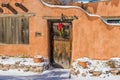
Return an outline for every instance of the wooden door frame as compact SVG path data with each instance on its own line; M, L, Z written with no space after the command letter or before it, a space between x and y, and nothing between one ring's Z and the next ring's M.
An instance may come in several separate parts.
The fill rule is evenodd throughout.
M53 56L53 49L54 48L53 44L54 46L53 41L53 35L51 31L53 31L53 29L52 24L56 22L59 22L61 20L59 19L52 19L54 20L51 19L49 20L47 20L48 28L48 44L49 42L48 46L49 50L48 49L49 52L48 53L49 65L55 67L53 65L55 62ZM71 65L72 53L72 37L73 39L72 31L73 27L72 29L72 20L67 20L69 21L64 21L64 23L71 23L71 39L70 43L71 47L71 54L70 59L71 57L70 61L70 65Z

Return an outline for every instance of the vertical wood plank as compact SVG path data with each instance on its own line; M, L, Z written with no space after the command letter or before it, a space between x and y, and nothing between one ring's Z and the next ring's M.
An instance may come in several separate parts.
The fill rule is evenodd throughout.
M3 36L2 29L2 25L1 21L2 23L1 18L0 16L0 43L2 43L2 34Z
M3 18L3 23L4 31L3 29L4 33L4 43L6 43L6 35L5 37L6 33L6 25L5 20L6 20L4 16Z
M6 43L9 44L11 43L9 42L10 36L10 32L9 21L9 17L6 17L6 22L5 20L6 24L6 32L7 30L6 35Z
M16 43L19 44L19 25L18 16L15 17L16 25L15 23L16 29L16 40L17 38Z
M7 45L8 43L8 22L7 24L8 21L6 16L5 18L5 24L6 30L5 28L6 32L6 36L5 34L6 40Z
M24 34L25 36L24 31L24 20L22 16L21 19L21 25L22 29L21 33L22 37L21 35L22 41L23 45L25 43Z
M12 28L11 21L11 17L9 17L9 24L8 24L10 28L9 33L10 34L9 39L9 43L12 44Z
M11 33L12 31L11 37L11 41L12 39L11 44L13 44L15 43L14 32L15 28L14 30L14 21L13 17L9 17L11 18Z
M25 31L26 26L25 23L25 19L26 18L22 17L22 21L23 33L23 39L24 43L26 43L26 39L25 38L26 34Z
M29 42L29 18L28 17L24 17L22 18L22 22L23 34L23 38L24 44L28 44Z
M4 28L3 21L3 17L1 17L1 21L2 31L2 43L4 43Z
M16 21L17 23L16 17L13 18L14 22L14 26L15 30L14 31L15 35L14 33L15 40L15 44L18 44L18 35L17 37L18 33L17 27L16 24L17 24Z
M19 43L22 44L22 35L21 37L22 33L21 35L22 31L21 20L21 16L19 16L18 19L18 23L19 33L18 38L19 36Z
M26 44L29 44L29 17L26 17Z

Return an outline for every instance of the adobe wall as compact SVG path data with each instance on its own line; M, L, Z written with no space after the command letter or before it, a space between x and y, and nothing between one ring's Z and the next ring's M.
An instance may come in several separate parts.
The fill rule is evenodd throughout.
M10 4L17 10L19 14L24 13L26 13L17 7L14 6L14 3L18 1L23 3L22 4L27 8L28 8L29 12L26 12L29 13L35 13L35 16L31 17L30 20L30 44L28 45L19 45L13 44L15 45L10 45L4 44L6 45L0 45L0 54L3 55L10 55L12 56L19 55L23 54L28 55L32 57L37 53L47 58L48 58L49 48L49 44L48 39L49 41L48 35L48 31L47 20L42 18L44 17L42 16L60 16L62 12L63 14L69 16L73 16L75 15L79 18L72 22L73 26L73 31L72 50L72 60L73 60L80 57L88 57L96 59L107 59L111 57L120 57L120 35L120 26L109 26L105 24L97 17L91 17L87 15L79 9L77 8L51 8L41 4L40 0L31 1L27 0L11 0ZM12 12L5 8L3 8L5 12L4 12L0 14L9 13L13 14ZM37 37L36 38L35 33L38 32L42 33L42 35L41 37ZM0 0L2 1L4 0Z
M119 38L120 36L119 31L120 33L120 28L119 28L120 26L109 26L103 23L99 18L95 17L86 17L86 19L79 18L79 21L74 22L74 26L77 26L75 27L74 27L73 31L75 32L73 33L75 37L73 39L73 48L74 46L73 52L74 56L73 54L73 59L75 59L81 57L89 57L95 59L107 59L113 57L120 57L120 47L119 43L120 38Z
M107 1L97 2L91 3L93 2L86 4L86 8L89 13L96 14L103 16L119 16L120 14L119 8L120 6L120 0L111 0Z

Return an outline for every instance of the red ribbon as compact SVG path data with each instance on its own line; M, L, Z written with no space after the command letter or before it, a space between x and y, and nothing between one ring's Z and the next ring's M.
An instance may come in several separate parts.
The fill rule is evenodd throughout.
M62 23L58 23L58 30L60 31L64 26Z

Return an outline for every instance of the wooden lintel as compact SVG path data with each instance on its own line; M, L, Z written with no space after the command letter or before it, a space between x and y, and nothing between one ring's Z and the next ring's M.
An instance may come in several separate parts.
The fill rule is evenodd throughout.
M64 22L61 24L66 25L70 25L72 23L64 23ZM58 23L54 23L53 26L58 26Z
M49 20L52 19L61 19L61 16L44 16L41 18ZM74 16L64 16L64 19L75 19Z
M33 13L30 13L26 14L0 14L0 17L4 17L15 16L13 17L20 16L29 16L27 17L35 16L35 14Z

